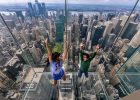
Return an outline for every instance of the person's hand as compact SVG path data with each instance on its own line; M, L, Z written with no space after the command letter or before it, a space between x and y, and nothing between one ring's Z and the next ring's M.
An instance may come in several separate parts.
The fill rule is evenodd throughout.
M82 43L80 43L80 50L82 50L84 46L84 44Z
M99 49L100 48L99 43L96 47L96 49Z
M96 50L97 52L100 48L99 44L97 45L96 46Z

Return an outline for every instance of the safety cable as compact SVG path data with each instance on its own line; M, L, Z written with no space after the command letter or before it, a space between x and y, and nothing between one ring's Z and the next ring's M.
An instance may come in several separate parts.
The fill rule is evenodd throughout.
M137 6L137 5L139 2L139 0L137 0L135 4L128 17L124 25L121 29L121 30L117 36L109 52L110 53L115 45L117 41L119 39L119 35L120 37L123 31L124 31L125 27L130 19L131 16Z
M68 39L67 28L67 0L65 0L65 27L66 37L66 41Z
M117 40L122 33L126 25L130 19L131 16L137 6L139 2L139 0L137 0L128 18L127 17L127 22L126 20L125 24L118 35L113 44L111 48L109 54L111 52L117 41ZM114 75L116 75L118 72L123 66L121 66L115 73ZM128 59L129 59L129 58L128 57Z

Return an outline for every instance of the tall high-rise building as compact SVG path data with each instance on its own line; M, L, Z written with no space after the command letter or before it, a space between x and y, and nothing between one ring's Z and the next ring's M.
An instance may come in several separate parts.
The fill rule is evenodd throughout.
M41 3L42 13L42 14L44 17L48 17L48 12L47 14L45 3Z
M0 63L1 61L0 66L3 66L6 62L4 55L0 50Z
M79 16L78 22L79 24L83 22L83 13L80 13Z
M20 38L19 32L18 32L16 28L15 27L12 31L13 34L18 41Z
M118 35L121 29L121 26L122 20L119 20L121 19L114 17L116 18L112 18L113 28L111 33L113 33L117 35L117 33Z
M23 51L19 51L17 52L21 53L22 56L25 62L33 67L35 66L35 62L31 53L29 49L28 47L27 49L27 46L23 44L22 46L21 44L21 48L23 48Z
M92 46L97 45L100 38L103 36L103 31L104 33L105 26L95 26L92 30L92 37L91 35L92 39Z
M55 28L54 30L53 20L52 22L50 19L47 19L45 23L45 28L47 29L49 36L50 41L52 41L54 36L55 36L54 32Z
M98 24L98 21L97 20L93 20L93 22L91 24L91 29Z
M18 18L21 18L21 22L23 23L25 18L24 17L23 13L21 12L23 11L16 11L16 14Z
M124 26L128 18L128 16L126 15L121 16L120 18L122 21L121 26ZM131 16L128 22L129 24L129 22L134 20L134 15L131 15Z
M29 2L28 5L29 9L28 7L29 15L31 18L34 17L38 18L39 17L47 17L46 6L45 8L45 3L39 3L38 0L35 0L35 3L33 4Z
M134 22L138 22L139 18L139 13L136 13L134 18Z
M129 58L136 50L139 46L140 44L140 31L138 31L131 40L129 44L129 46L125 54L125 56Z
M91 31L89 31L87 35L86 45L88 45L90 40L91 40Z
M14 81L12 80L4 73L2 72L4 71L0 70L0 89L3 89L3 91L9 89L13 84L14 86Z
M31 2L29 2L28 5L29 9L28 7L29 11L29 16L32 17L30 18L35 17L35 12L33 6Z
M130 45L134 47L138 47L140 44L140 31L138 31L134 36L130 42Z
M134 54L130 56L132 57L129 57L127 61L122 65L124 66L121 66L120 71L119 69L116 75L118 75L120 77L121 81L121 82L123 85L123 87L125 87L124 91L125 91L129 94L130 94L140 89L140 80L139 82L140 78L140 73L139 75L140 67L140 58L139 60L140 56L140 47L133 53ZM126 100L125 98L124 100Z
M128 26L129 25L130 21L134 21L134 15L131 15L130 19L127 21L128 18L128 16L126 15L120 17L121 20L122 20L121 26L123 27L124 26L124 29L122 30L121 37ZM126 22L127 21L127 22ZM124 26L125 25L125 26Z
M91 29L93 25L94 20L95 22L94 17L94 16L91 16L89 19L88 27L88 31L91 30Z
M41 53L40 49L35 47L33 44L33 47L29 48L30 52L31 53L36 64L40 61L42 53L41 55Z
M99 18L100 17L96 14L95 16L94 14L94 19L97 21Z
M101 11L99 15L99 20L103 20L103 12Z
M55 21L56 35L56 42L63 42L63 33L65 29L64 26L65 17L63 13L62 13L58 16L58 20Z
M59 82L59 87L60 87L59 92L60 95L59 95L59 100L63 100L63 99L72 100L76 98L74 97L74 89L73 89L73 86L74 84L73 83L75 83L73 82L73 79L72 79L73 77L72 77L72 74L69 74L67 75L68 78L65 83L65 81L63 81L62 80ZM65 94L69 95L69 96L67 96ZM68 88L67 87L68 87ZM65 96L64 95L65 95Z
M6 27L1 27L0 30L0 35L4 38L6 43L13 46L14 44L15 46L15 42L16 43L14 39L10 33L7 29Z
M80 28L78 23L74 23L72 29L73 36L75 41L79 40L80 32L79 28Z
M34 8L35 10L36 16L38 17L42 15L42 12L43 10L41 6L41 3L38 2L38 0L35 0Z
M132 45L128 44L128 47L124 55L125 57L130 58L135 51L136 51L137 47L133 47Z
M56 29L56 41L59 42L63 42L63 37L64 27L64 23L62 22L57 22L55 23Z
M72 42L72 35L71 28L72 27L68 26L67 31L67 36L69 37L67 37L69 44L70 46Z
M108 50L112 45L115 39L116 35L114 34L107 34L104 40L103 45L105 50Z
M136 29L138 25L138 23L132 22L130 22L128 26L124 32L122 36L122 38L126 38L130 40L132 39L135 34L137 30Z
M86 38L87 37L87 33L88 25L84 24L82 28L81 36L82 38Z
M28 34L28 30L22 30L20 35L23 40L26 42L24 43L29 43L31 40L31 36L29 32Z
M13 20L5 20L5 21L9 27L13 29L14 28L16 27L15 21Z
M88 25L89 21L88 17L86 17L85 19L84 17L83 24L84 24Z
M24 59L21 51L19 50L17 50L15 54L18 58L20 62L22 62L24 64L28 63L24 60Z
M106 27L103 34L103 37L107 36L106 35L111 33L113 27L113 23L111 21L107 21L109 22L106 22Z
M107 21L111 20L114 16L115 18L115 13L108 13L107 17Z

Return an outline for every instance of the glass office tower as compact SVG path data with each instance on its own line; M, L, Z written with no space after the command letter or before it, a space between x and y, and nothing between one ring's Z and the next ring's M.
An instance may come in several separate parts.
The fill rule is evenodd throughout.
M125 90L128 94L138 90L140 89L140 46L134 53L123 65L118 71L117 74L121 80L122 85L125 87Z

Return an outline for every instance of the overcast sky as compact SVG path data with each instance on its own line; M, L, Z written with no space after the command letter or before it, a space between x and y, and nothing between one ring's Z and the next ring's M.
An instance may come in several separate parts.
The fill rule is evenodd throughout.
M135 0L68 0L69 3L80 4L78 3L82 4L80 3L85 4L120 4L123 5L121 4L130 5L135 4L133 3L137 1ZM22 3L33 2L36 0L0 0L0 4L4 4L15 3ZM63 0L37 0L41 2L52 3L62 3L65 1Z

